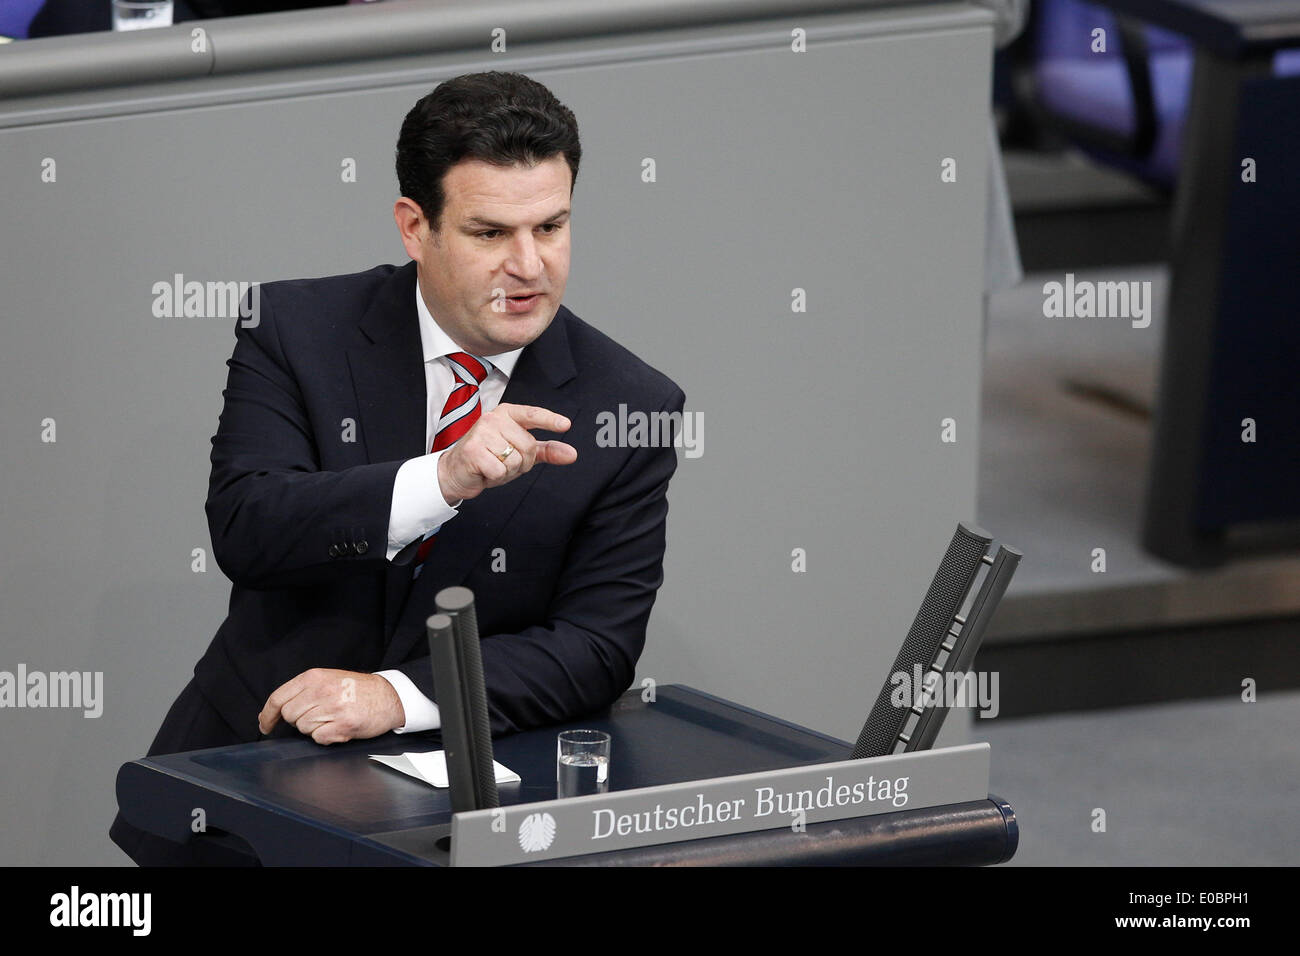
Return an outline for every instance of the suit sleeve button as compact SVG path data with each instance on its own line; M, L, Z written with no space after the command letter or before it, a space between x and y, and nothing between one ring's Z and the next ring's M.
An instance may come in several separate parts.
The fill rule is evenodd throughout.
M368 550L368 543L364 538L356 543L356 552L359 556L365 554Z
M338 557L340 553L339 549L337 545L331 545L329 549L329 557Z

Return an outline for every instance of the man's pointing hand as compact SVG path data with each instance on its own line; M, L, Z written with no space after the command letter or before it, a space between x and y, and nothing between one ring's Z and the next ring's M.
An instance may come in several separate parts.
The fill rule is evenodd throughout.
M458 501L472 499L488 488L500 486L529 471L537 463L567 465L577 460L577 451L570 445L553 440L537 441L526 429L542 429L555 432L566 432L572 424L563 416L540 407L502 403L479 419L461 439L443 454L438 463L439 484L447 504L454 507Z

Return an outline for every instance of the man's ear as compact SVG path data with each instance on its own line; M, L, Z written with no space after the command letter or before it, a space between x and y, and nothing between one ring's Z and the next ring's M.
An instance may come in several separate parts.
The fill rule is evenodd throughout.
M401 197L395 203L393 212L400 238L410 259L419 260L422 256L423 242L429 233L429 226L419 206L408 197Z

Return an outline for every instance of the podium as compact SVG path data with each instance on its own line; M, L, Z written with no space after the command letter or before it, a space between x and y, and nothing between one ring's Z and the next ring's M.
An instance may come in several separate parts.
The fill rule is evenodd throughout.
M228 833L247 843L266 866L445 866L447 853L434 850L433 833L445 833L451 818L449 794L371 761L369 755L440 749L437 734L392 735L324 747L308 739L280 739L134 760L120 767L116 788L121 815L132 825L173 841L221 839ZM565 728L591 727L612 734L609 791L614 791L846 760L853 747L849 743L682 685L661 685L650 703L632 689L605 711L585 719L494 740L495 759L519 774L521 783L500 785L502 806L555 800L555 735ZM523 865L990 865L1012 858L1019 840L1014 810L998 796L987 799L809 824L799 832L787 827L626 849Z

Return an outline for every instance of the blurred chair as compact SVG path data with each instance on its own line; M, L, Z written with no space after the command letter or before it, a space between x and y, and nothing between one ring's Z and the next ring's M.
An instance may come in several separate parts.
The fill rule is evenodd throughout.
M6 13L9 6L38 8L35 15L27 16L27 31L22 36L33 38L112 30L112 0L44 0L29 4L29 0L0 0ZM326 6L343 5L348 0L174 0L173 23L229 16L242 16ZM0 35L14 35L1 30Z
M1035 7L1033 74L1037 105L1044 119L1098 161L1127 171L1162 190L1171 191L1177 180L1192 77L1193 51L1191 43L1177 34L1116 15L1101 6L1076 0L1041 0ZM1300 75L1300 50L1284 50L1274 56L1275 76ZM1105 52L1092 52L1094 29L1105 29Z
M43 0L4 0L0 5L0 35L16 39L27 39L29 25L42 6Z

